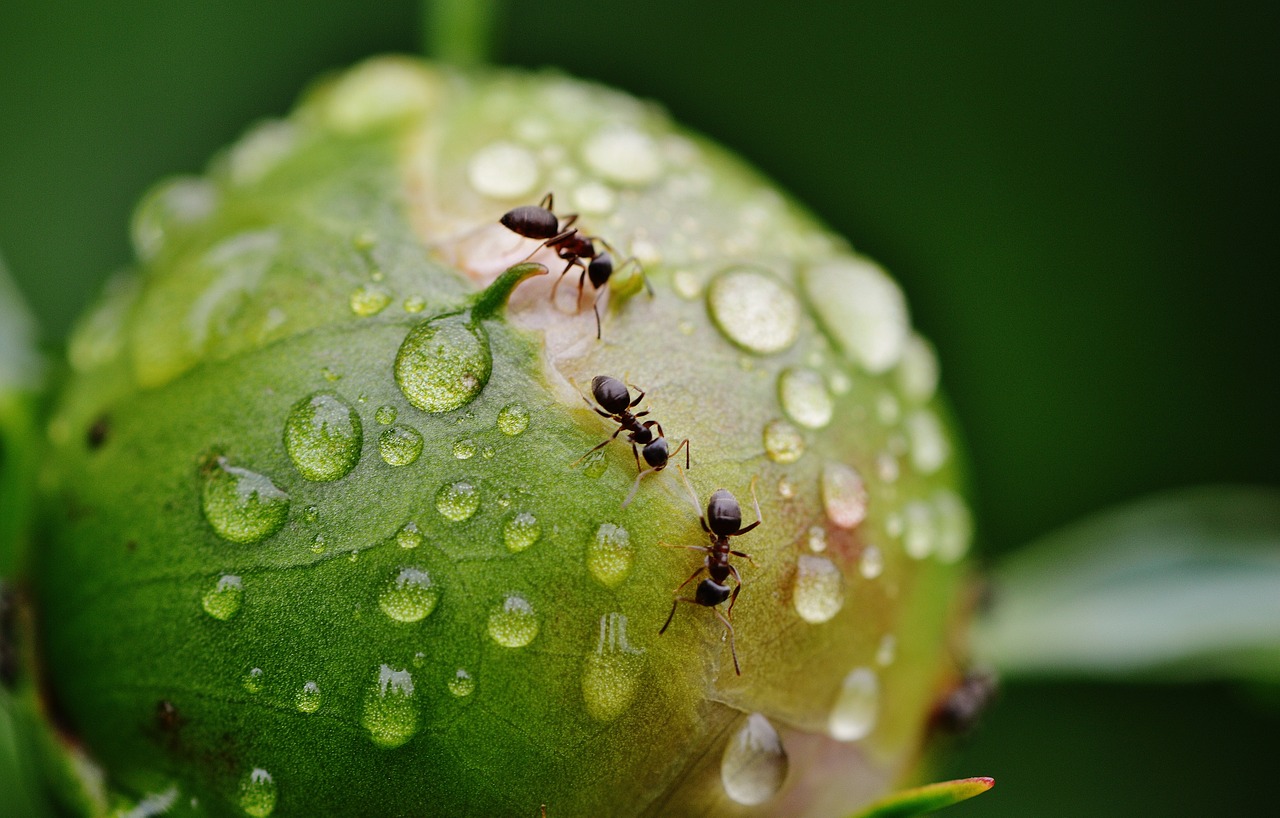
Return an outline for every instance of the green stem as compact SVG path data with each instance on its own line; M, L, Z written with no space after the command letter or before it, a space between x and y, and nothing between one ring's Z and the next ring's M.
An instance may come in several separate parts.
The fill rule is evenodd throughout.
M440 61L464 67L481 65L491 57L499 0L423 0L423 47L426 54Z
M471 321L475 322L491 318L504 308L512 292L519 283L532 276L548 274L548 268L540 263L525 262L511 267L504 272L487 288L478 295L471 309Z

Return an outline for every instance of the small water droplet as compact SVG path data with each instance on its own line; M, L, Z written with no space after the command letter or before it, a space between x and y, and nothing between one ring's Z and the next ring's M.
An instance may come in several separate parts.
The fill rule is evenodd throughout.
M394 620L405 623L418 622L430 614L434 609L438 601L440 592L427 572L415 567L404 567L386 583L379 597L379 606L387 616Z
M313 538L310 550L314 553L318 554L323 553L326 549L326 541L324 535L321 533L317 533Z
M261 768L254 768L240 780L238 792L239 807L252 818L266 818L272 814L275 808L278 794L277 787L270 773Z
M308 480L320 482L334 481L346 476L356 465L360 457L363 444L362 424L359 415L353 407L333 393L319 392L302 399L291 408L284 429L284 445L296 468Z
M305 508L303 512L303 518L305 523L312 524L317 522L319 518L319 511L318 507L314 505L310 505Z
M802 433L794 425L784 420L776 419L768 422L764 427L763 438L766 453L769 458L775 462L787 464L795 462L802 457L805 451L805 443Z
M901 405L897 398L889 392L883 392L877 396L875 405L877 418L883 426L891 426L897 423L901 416Z
M320 708L322 701L322 696L318 684L314 681L307 681L299 691L296 697L296 706L299 711L306 714L310 714L315 712Z
M888 514L885 519L885 530L888 535L896 539L902 536L904 527L902 515L895 511Z
M937 539L936 552L939 559L947 563L958 561L967 551L972 540L973 528L972 518L967 506L961 498L951 491L944 489L933 494L933 501L937 522Z
M371 317L383 311L392 302L392 295L381 287L362 285L351 292L349 299L350 310L359 317Z
M778 793L786 778L789 765L788 757L775 728L761 713L753 713L747 717L742 726L727 742L721 762L721 780L727 796L739 804L750 806L764 803Z
M491 459L496 455L496 450L491 446L486 445L480 451L482 458L487 459Z
M782 373L778 382L778 394L783 409L790 418L802 426L813 429L821 429L829 424L834 412L834 402L820 374L813 370L804 368L789 368Z
M923 474L932 474L942 467L950 455L950 447L940 422L931 410L923 409L914 412L906 418L905 424L910 443L911 460L916 469Z
M406 313L415 314L422 312L425 308L426 302L424 298L416 296L412 296L405 299L403 303L403 308Z
M588 477L593 479L597 479L603 475L607 468L607 461L603 450L597 450L586 455L583 460L581 469L583 474Z
M243 595L243 589L241 577L234 575L224 575L216 583L212 589L205 593L202 599L202 607L208 615L216 619L224 621L231 619L240 611Z
M821 526L816 525L809 528L808 532L807 543L810 550L816 553L824 552L828 546L827 533L825 528Z
M521 596L513 594L507 597L501 605L491 610L488 619L488 632L492 639L500 645L510 648L519 648L528 645L537 635L539 628L538 619L530 603Z
M895 659L896 653L896 637L892 634L884 634L881 639L876 652L876 662L882 667L886 667L892 664Z
M530 416L529 410L522 403L509 403L498 413L497 424L502 433L509 436L517 436L524 432L528 425Z
M838 463L830 462L824 465L822 476L822 494L825 509L828 517L834 525L846 529L856 527L866 518L868 497L864 481L859 473L850 466Z
M866 580L873 580L880 576L884 568L884 557L880 549L874 545L867 545L861 553L859 561L859 572Z
M879 705L879 682L871 668L859 667L850 672L844 679L829 717L828 728L833 739L847 742L860 740L870 734L877 720Z
M899 387L904 396L916 403L924 403L930 400L936 392L939 379L939 367L935 352L929 342L918 335L913 334L906 343L896 374Z
M649 135L625 125L610 125L589 137L582 147L582 155L587 167L607 180L626 185L646 185L656 180L662 172L663 164L658 147Z
M473 516L480 504L480 494L476 487L465 479L444 485L437 491L435 498L436 508L441 515L454 522L463 522Z
M800 314L799 302L789 287L770 275L755 270L739 268L723 272L712 281L707 293L708 310L714 323L730 341L746 351L762 355L781 352L793 344L798 334Z
M846 395L852 388L852 381L848 375L841 371L834 371L828 377L828 381L831 391L837 395Z
M470 673L464 669L458 669L453 677L449 679L447 686L450 693L456 697L461 698L469 696L474 692L476 684L474 679Z
M895 483L900 475L900 467L897 459L891 452L883 452L876 456L876 472L879 479L885 483Z
M617 197L613 190L607 186L598 182L587 182L577 187L573 192L574 205L579 212L597 215L607 214L614 209Z
M492 369L492 355L487 334L479 324L471 325L463 314L451 314L424 321L410 331L398 351L394 367L397 384L412 405L428 413L441 413L457 409L473 400L488 382Z
M583 697L588 714L594 719L604 722L612 721L622 714L632 702L636 693L643 664L643 652L629 644L626 633L627 619L622 613L611 613L601 617L599 639L596 649L586 657L581 682Z
M424 536L419 529L415 522L411 521L400 528L395 535L395 541L401 548L408 549L413 549L419 547L424 541Z
M608 587L615 587L623 581L631 568L633 556L629 533L625 528L611 523L604 523L599 526L592 542L588 547L587 564L590 572L597 580Z
M807 271L804 278L809 300L826 329L845 351L871 373L883 372L894 366L901 356L907 337L909 324L905 301L900 289L880 268L865 259L845 258L825 263Z
M220 537L231 542L247 544L260 542L278 532L287 520L290 501L288 495L276 487L266 476L228 464L227 458L219 457L203 469L202 508L205 518Z
M475 455L477 451L477 446L474 440L466 439L462 439L454 443L452 449L453 456L457 459L462 460L469 459Z
M529 194L537 185L539 174L537 159L527 148L508 142L497 142L481 149L472 156L467 166L468 181L474 190L487 197L499 199L514 199Z
M694 273L688 270L677 270L672 277L672 284L677 295L686 300L695 300L701 295L702 291L701 279Z
M375 413L375 419L378 424L386 426L394 423L398 416L398 411L396 407L391 405L383 405L378 407Z
M257 694L262 690L264 673L263 669L258 667L252 667L245 675L242 680L243 687L246 691L252 694Z
M903 507L903 543L905 552L913 559L924 559L932 553L935 547L936 532L933 512L931 507L923 501L911 501Z
M416 462L423 450L424 442L420 433L414 428L407 426L393 426L384 430L379 436L378 441L379 453L385 463L394 467L406 466Z
M361 724L369 733L375 745L386 748L393 748L401 746L416 734L418 727L418 714L414 699L414 683L409 670L396 670L383 663L373 684L366 694Z
M777 486L778 493L781 498L785 500L792 500L796 495L796 485L787 477L785 476L779 479Z
M509 551L516 553L523 551L535 544L541 535L541 525L535 516L530 512L522 511L511 516L504 525L504 541Z
M845 600L844 579L838 567L827 558L819 556L801 555L798 560L792 596L795 609L806 622L817 624L829 621L842 609Z

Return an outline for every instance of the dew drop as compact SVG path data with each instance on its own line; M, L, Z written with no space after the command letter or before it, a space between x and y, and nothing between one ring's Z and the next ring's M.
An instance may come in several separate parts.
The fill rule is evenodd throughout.
M396 533L395 540L399 547L406 549L413 549L419 547L424 541L424 536L419 529L415 522L411 521L400 528Z
M901 416L901 406L897 398L891 393L886 391L877 396L875 404L877 418L883 426L891 426L897 423Z
M727 796L735 802L748 806L762 804L779 792L786 778L789 765L788 757L776 730L764 715L754 712L747 717L742 726L727 742L721 762L721 780Z
M405 299L403 303L403 308L406 313L415 314L422 312L426 306L426 302L424 298L416 296L412 296Z
M972 517L967 506L961 498L951 491L943 489L934 494L933 499L937 522L937 537L936 554L941 561L948 563L956 562L965 555L972 539L973 529Z
M890 484L896 482L900 475L900 467L897 458L890 452L883 452L876 457L876 472L877 476L882 482Z
M392 302L392 295L383 288L375 286L362 285L353 290L349 298L349 305L352 312L356 315L362 317L371 317L383 311Z
M407 567L402 569L386 583L379 597L379 606L387 616L394 620L405 623L419 622L433 611L438 601L440 592L426 571L413 567Z
M231 619L240 611L243 595L243 589L241 577L234 575L224 575L217 582L212 589L205 593L202 599L202 607L208 615L216 619L224 621Z
M388 749L401 746L416 734L418 727L418 714L414 701L414 683L409 670L396 670L383 663L373 684L366 694L361 724L369 733L374 744Z
M792 596L795 609L802 619L812 624L817 624L829 621L842 609L845 599L844 580L839 568L826 557L807 555L801 555L798 560Z
M464 669L458 669L452 678L449 679L447 686L450 693L455 697L462 698L469 696L474 692L476 684L474 679L470 673Z
M934 413L925 408L912 413L906 419L905 424L910 443L911 460L916 469L923 474L932 474L942 467L950 455L950 447L940 422Z
M732 343L749 352L763 355L781 352L793 344L798 334L800 314L799 303L791 289L770 275L750 269L737 268L721 273L711 283L707 293L707 305L711 318L719 329Z
M678 270L673 274L672 279L673 288L678 296L686 300L696 300L702 293L702 284L697 274L687 270Z
M828 517L834 525L846 529L856 527L866 518L868 497L864 481L859 473L851 467L844 464L830 462L824 465L822 476L822 494L825 509Z
M816 525L810 527L808 531L807 541L809 549L816 553L824 552L828 546L826 528Z
M894 634L884 634L881 639L877 648L876 657L876 663L882 667L887 667L895 661L897 644Z
M508 142L497 142L481 149L471 157L467 167L468 180L474 190L485 196L498 199L514 199L529 194L538 183L539 171L536 157L526 148Z
M588 714L597 721L612 722L629 707L636 694L643 663L643 652L629 644L626 631L627 617L620 613L611 613L600 618L600 634L596 649L585 658L581 682L583 698Z
M492 639L500 645L510 648L519 648L527 645L538 635L539 623L533 608L527 600L518 595L510 595L498 606L491 610L488 620L488 632Z
M801 458L805 451L805 443L802 433L793 424L781 419L773 419L766 424L763 431L763 440L767 456L775 462L785 464L795 462Z
M517 553L523 551L535 544L541 535L541 525L535 516L530 512L522 511L511 516L504 525L503 533L506 546L510 552Z
M789 368L782 373L778 380L779 399L783 409L790 418L802 426L813 429L823 428L830 423L834 410L834 402L820 374L813 370L804 368Z
M894 366L901 357L908 333L909 323L905 301L901 289L878 267L865 259L847 258L829 262L810 269L805 275L805 284L811 303L824 326L845 351L871 373L883 372Z
M863 550L859 559L859 572L864 579L871 580L878 578L884 571L884 555L876 545L867 545Z
M633 556L629 533L625 528L611 523L603 523L599 527L588 549L587 558L588 569L597 580L608 587L615 587L623 581L631 568Z
M261 692L263 684L264 671L258 667L252 667L245 675L242 680L243 687L248 693L255 694Z
M574 205L579 212L597 215L606 214L613 210L616 204L616 195L612 189L606 185L596 182L587 182L577 187L573 192Z
M320 708L322 701L322 696L318 684L314 681L307 681L299 691L296 697L295 703L298 710L305 714L310 714L315 712Z
M454 522L464 522L474 515L480 505L480 496L476 487L465 479L451 483L443 485L437 492L435 498L436 508L441 515Z
M828 728L832 737L840 741L856 741L869 735L876 723L879 706L879 682L871 668L859 667L850 672L844 679L829 717Z
M319 392L301 400L292 407L285 424L284 445L296 468L308 480L320 482L335 481L345 476L354 468L360 457L363 441L362 425L357 411L334 393Z
M277 787L270 773L261 768L254 768L240 780L238 792L238 802L241 809L252 818L266 818L272 814L275 808L278 794Z
M479 324L471 325L463 314L451 314L424 321L411 330L399 348L394 367L397 384L408 401L417 408L430 413L441 413L457 409L473 400L485 386L492 371L492 357L487 333Z
M627 185L646 185L656 180L662 171L661 155L653 139L646 134L626 125L612 125L591 136L582 147L583 160L591 170L610 181Z
M378 424L386 426L394 423L398 415L398 411L396 407L391 405L383 405L378 407L375 413L375 419Z
M919 500L907 503L903 510L903 544L905 552L913 559L924 559L934 551L936 534L934 515L931 506Z
M290 501L288 495L276 487L266 476L228 464L227 458L219 457L204 468L202 492L202 508L205 518L220 537L231 542L247 544L260 542L278 532L287 520Z
M939 379L939 368L935 352L929 342L918 335L912 335L906 343L900 363L896 372L899 389L909 399L917 403L924 403L930 400L936 392Z
M582 471L585 476L593 479L597 479L603 475L607 468L607 462L603 450L598 450L588 454L583 460Z
M217 207L219 195L216 187L206 179L195 177L179 177L159 184L147 194L132 215L131 231L134 250L140 260L149 261L157 257L174 237L192 229L209 218Z
M318 533L313 537L310 549L313 553L319 554L322 553L326 550L326 543L324 535L322 533Z
M380 433L378 440L379 453L385 463L394 467L406 466L415 462L422 453L424 442L421 434L414 427L404 426L391 426Z
M528 425L530 415L528 410L522 403L512 403L505 406L499 413L497 419L497 425L502 433L509 436L517 436L524 432Z
M319 511L318 507L314 505L310 505L305 508L303 512L303 518L305 523L312 524L317 522L319 518Z
M469 459L475 455L477 451L477 446L474 440L465 439L454 442L452 449L453 456L457 459L462 460Z
M777 486L778 493L781 498L785 500L790 500L795 498L797 492L795 484L787 477L785 476L779 479Z

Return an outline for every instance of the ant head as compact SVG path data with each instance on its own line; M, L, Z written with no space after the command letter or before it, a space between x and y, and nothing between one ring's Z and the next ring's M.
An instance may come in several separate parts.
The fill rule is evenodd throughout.
M510 210L501 217L500 222L503 226L516 233L527 238L546 239L553 237L558 233L559 221L555 214L547 208L530 205L525 205Z
M698 604L708 607L713 607L724 602L730 596L731 592L728 586L708 578L703 580L698 584L695 594L695 599Z
M591 384L592 393L597 403L607 412L611 414L619 414L628 409L631 400L629 390L623 382L609 376L600 375L593 378Z
M614 268L612 257L607 251L603 251L592 259L588 267L588 276L594 288L598 289L608 282L613 272Z
M666 466L669 458L669 447L665 437L659 437L644 445L642 451L642 455L647 464L655 470L660 470Z
M707 523L713 534L721 536L729 536L737 533L741 526L742 517L740 508L737 500L727 489L718 489L710 497L707 507Z

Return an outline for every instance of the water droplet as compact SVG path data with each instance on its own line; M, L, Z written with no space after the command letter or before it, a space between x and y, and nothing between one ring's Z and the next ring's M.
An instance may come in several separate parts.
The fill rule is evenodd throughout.
M485 459L491 459L496 455L496 451L493 447L485 445L481 450L481 456Z
M903 509L904 522L903 539L904 549L909 556L917 560L927 558L935 548L935 522L931 507L923 501L913 501L906 504Z
M640 673L643 666L643 652L629 644L626 633L627 619L622 613L610 613L600 619L600 633L597 647L585 660L581 683L584 702L588 713L594 719L604 722L612 721L622 714L632 702L637 691Z
M416 734L418 727L418 714L414 701L414 683L409 670L396 670L382 663L374 683L366 694L361 724L369 733L375 745L386 748L393 748L401 746Z
M766 453L769 458L775 462L787 464L795 462L802 457L805 451L805 442L802 434L795 426L784 420L776 419L768 422L764 427L763 438Z
M843 464L830 462L824 465L822 476L822 494L825 509L828 517L835 526L848 529L855 527L863 521L867 514L868 497L864 481L859 473L851 467Z
M319 511L318 507L314 505L310 505L305 508L303 512L303 518L305 523L312 524L317 522L319 518Z
M380 456L387 464L396 467L409 465L415 462L421 454L424 444L422 436L416 429L406 426L394 426L384 430L379 436L378 443Z
M573 192L574 205L579 212L598 215L606 214L614 209L617 197L612 189L605 185L598 182L587 182L577 187Z
M769 275L749 269L732 269L719 275L711 282L707 295L708 310L714 323L732 343L747 351L762 355L780 352L793 345L798 333L800 314L799 302L788 286Z
M538 183L539 171L536 157L526 148L507 142L499 142L484 147L471 157L467 167L468 180L474 190L485 196L498 199L515 199L529 194Z
M853 670L844 679L829 717L828 726L831 736L837 740L847 742L859 740L869 735L876 723L879 706L879 682L871 668L861 667Z
M397 532L395 536L396 543L402 548L407 549L413 549L419 547L424 541L424 536L419 529L415 522L411 521L400 528Z
M626 185L646 185L656 180L662 171L662 160L657 146L649 135L624 125L611 125L591 136L582 147L583 160L591 170L610 181Z
M375 413L375 419L378 424L385 426L394 423L398 415L398 411L396 407L391 405L383 405L378 407Z
M464 406L476 397L488 381L492 368L492 357L487 334L480 325L469 325L464 314L451 314L424 321L410 331L399 349L394 366L397 384L412 405L428 413L444 413Z
M739 804L750 806L765 803L780 790L786 778L789 764L787 755L776 730L764 715L754 712L747 717L742 726L727 742L721 762L721 780L727 796Z
M906 418L905 427L910 440L910 450L912 463L921 474L933 474L946 462L950 454L950 448L946 436L936 415L927 409L915 411Z
M412 296L405 299L403 303L403 308L406 313L415 314L422 312L425 308L426 302L424 298L416 296Z
M462 460L469 459L475 455L477 451L477 446L474 440L464 439L454 442L452 449L453 456L457 459Z
M876 456L876 473L880 480L885 483L894 483L900 477L900 467L897 458L890 452L883 452Z
M830 423L834 410L834 403L820 374L810 369L800 368L790 368L783 372L778 380L779 398L783 409L789 417L797 423L808 428L815 429L823 428Z
M796 488L794 484L788 477L785 476L779 479L777 486L778 493L781 498L785 500L795 499L796 493Z
M318 684L314 681L307 681L299 691L296 697L296 706L299 711L306 714L310 714L315 712L320 708L322 701L322 696Z
M301 400L292 407L285 424L284 443L290 457L298 471L308 480L320 482L334 481L346 476L356 465L360 457L363 444L362 422L355 409L334 393L319 392Z
M439 591L426 571L412 566L401 569L384 587L379 597L379 606L387 616L396 621L407 623L418 622L430 614L434 609L439 598Z
M266 818L272 814L275 808L277 799L277 787L270 773L261 768L255 768L241 779L238 792L239 807L252 818Z
M465 479L441 486L435 497L436 508L441 515L454 522L462 522L474 515L480 505L480 496L476 487Z
M958 561L967 551L972 540L973 528L972 517L965 502L953 492L943 489L932 495L937 521L937 539L936 552L939 559L947 563Z
M365 285L361 285L351 292L349 299L349 305L352 312L356 315L362 317L371 317L383 311L392 302L392 295L381 287Z
M885 519L885 530L888 535L896 539L902 536L904 525L903 519L901 514L895 511L888 514Z
M228 620L235 616L240 610L243 594L243 588L241 578L235 575L224 575L217 582L212 589L205 593L202 599L202 606L206 613L216 619L224 621Z
M134 251L140 260L149 261L157 257L171 238L203 222L211 216L217 206L219 194L215 185L201 177L179 177L161 183L149 191L133 213L131 227Z
M876 661L881 667L885 667L893 663L896 655L896 637L892 634L884 634L881 639L876 652Z
M453 677L449 679L447 686L450 693L456 697L463 698L469 696L474 692L476 684L474 679L470 673L464 669L458 669Z
M604 523L599 526L592 542L588 547L587 564L592 575L600 582L608 587L614 587L621 583L630 570L633 558L633 552L630 542L629 532L624 528L611 523Z
M586 476L593 479L597 479L603 475L607 469L607 462L603 450L597 450L586 455L583 460L582 467L582 473Z
M512 403L505 406L499 413L497 419L497 425L502 433L509 436L517 436L524 432L528 425L530 416L528 409L521 403Z
M883 573L884 565L884 555L876 545L867 545L861 553L859 561L859 572L867 580L875 579Z
M528 512L518 512L510 517L505 523L503 532L505 543L509 551L516 553L526 550L538 541L541 534L541 525L534 515Z
M673 288L678 296L686 300L695 300L702 294L702 284L698 275L688 270L678 270L673 274L672 279Z
M891 426L897 423L901 416L901 406L897 398L891 392L883 392L877 396L875 405L877 418L883 426Z
M852 388L852 381L848 375L840 371L834 371L828 377L828 381L831 391L837 395L843 395L848 393Z
M287 120L269 120L253 126L228 152L226 165L230 179L234 185L242 187L256 183L277 167L294 152L299 140L299 125Z
M358 133L423 114L433 109L441 95L440 80L421 66L404 59L391 57L367 61L340 75L326 90L320 112L329 126L343 133Z
M313 538L310 550L314 553L318 554L323 553L326 549L326 541L322 533L317 533Z
M248 692L252 694L256 694L262 691L264 672L260 667L252 667L245 675L242 680L243 687Z
M492 639L500 645L510 648L519 648L527 645L538 635L539 623L531 604L519 595L509 595L501 605L491 610L488 620L488 631Z
M795 609L805 621L814 624L826 622L833 618L843 607L845 597L843 576L838 567L827 558L819 556L801 555L798 560L792 596Z
M341 374L326 366L321 369L321 373L325 380L331 382L336 382L342 379L342 375Z
M913 334L906 343L896 374L899 387L904 396L916 403L924 403L932 399L937 390L939 378L939 367L935 352L929 342L918 335Z
M828 546L827 534L825 528L816 525L809 528L808 532L807 543L810 550L816 553L825 551Z
M227 458L219 457L203 469L202 508L206 519L218 535L228 541L245 544L257 543L275 534L286 523L290 503L288 495L276 487L266 476L228 464Z
M883 372L894 366L902 355L909 327L905 300L900 289L879 267L864 259L846 258L825 263L807 271L804 278L809 300L826 329L845 351L871 373Z

